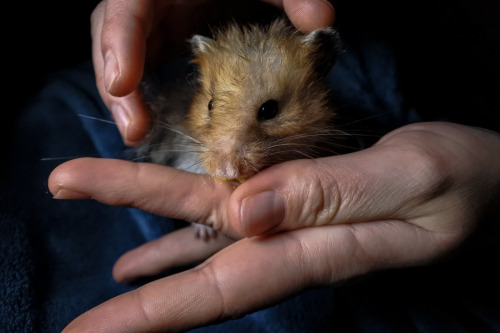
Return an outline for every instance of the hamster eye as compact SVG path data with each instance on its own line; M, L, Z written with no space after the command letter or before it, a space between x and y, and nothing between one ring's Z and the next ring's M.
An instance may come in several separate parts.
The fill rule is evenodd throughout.
M259 121L263 121L273 119L278 113L278 102L274 100L269 100L267 101L261 105L258 111L257 118Z
M214 105L213 100L210 100L208 104L208 110L211 111L213 109Z

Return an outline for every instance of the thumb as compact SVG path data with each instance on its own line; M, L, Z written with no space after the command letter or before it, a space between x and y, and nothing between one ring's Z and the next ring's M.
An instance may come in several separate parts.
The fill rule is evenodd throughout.
M366 150L350 154L319 159L291 161L270 167L237 188L230 199L229 212L231 226L241 234L248 237L285 230L291 230L307 227L334 224L374 221L391 218L405 220L418 217L412 215L412 208L416 207L428 197L427 192L439 185L435 177L420 177L426 173L412 156L381 147L374 147Z
M277 165L267 169L238 187L231 197L230 206L230 220L233 224L233 228L243 235L248 237L281 230L291 230L303 227L328 224L336 216L339 205L339 194L338 185L334 179L327 179L323 174L321 160L297 160Z

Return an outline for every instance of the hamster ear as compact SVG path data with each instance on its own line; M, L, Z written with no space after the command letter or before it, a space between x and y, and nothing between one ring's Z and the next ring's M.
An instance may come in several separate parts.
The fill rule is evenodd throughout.
M212 48L212 44L213 45L215 41L212 39L204 36L198 35L194 35L189 41L191 45L193 52L197 55L205 53Z
M304 46L309 49L318 73L322 77L327 76L341 52L341 41L338 32L332 28L324 28L322 29L318 29L302 37L301 41Z

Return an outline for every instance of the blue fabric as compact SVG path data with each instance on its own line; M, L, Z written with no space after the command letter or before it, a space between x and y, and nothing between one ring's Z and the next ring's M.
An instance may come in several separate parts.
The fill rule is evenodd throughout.
M114 296L137 287L117 284L111 277L111 266L122 253L179 227L177 222L132 209L106 206L92 201L54 201L46 187L48 175L60 163L75 156L125 157L127 152L114 125L94 119L111 120L97 93L90 63L77 68L56 74L25 110L15 125L14 138L4 154L6 158L2 165L0 191L0 332L58 332L75 317L92 307ZM499 233L496 229L479 234L465 250L451 259L431 266L383 272L339 286L318 288L305 292L275 306L235 320L194 330L200 332L457 332L500 331L500 274L496 268ZM388 129L423 119L414 105L408 104L405 93L400 87L395 55L387 45L375 39L368 39L361 43L345 44L346 51L339 60L330 78L333 93L343 106L350 108L363 117L374 117Z

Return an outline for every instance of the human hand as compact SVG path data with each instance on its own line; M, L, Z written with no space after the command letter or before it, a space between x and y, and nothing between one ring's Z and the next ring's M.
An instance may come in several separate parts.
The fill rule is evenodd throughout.
M194 32L196 21L193 16L199 6L207 2L207 0L188 1L184 2L171 1L103 0L92 13L91 20L92 50L93 62L98 90L105 104L111 112L125 143L131 146L139 144L148 129L149 114L138 87L142 78L146 57L150 57L157 53L162 43L169 41L173 44L182 43ZM305 32L333 24L335 13L330 3L325 0L306 1L302 0L268 0L267 2L279 7L283 7L293 24Z
M458 246L475 227L481 214L492 206L500 195L500 135L480 129L445 123L423 123L404 127L385 136L373 147L356 153L313 160L292 161L271 167L234 189L226 183L162 166L114 160L81 159L68 162L55 169L49 180L49 188L57 199L92 198L107 204L131 206L160 214L208 224L237 240L194 269L161 279L108 301L80 316L67 327L66 331L134 332L168 330L184 330L220 320L234 318L275 303L308 287L333 283L380 269L422 264L444 255ZM193 239L190 230L181 230L128 253L119 260L114 269L115 279L122 281L211 254L231 242L225 237L203 249L204 242Z

